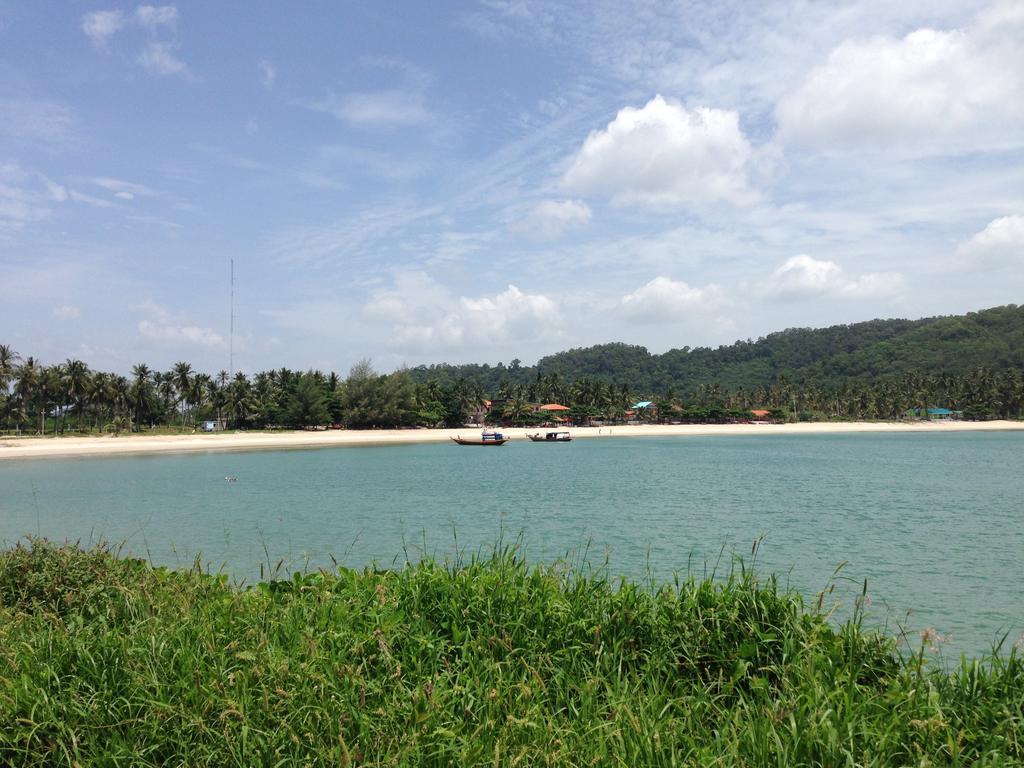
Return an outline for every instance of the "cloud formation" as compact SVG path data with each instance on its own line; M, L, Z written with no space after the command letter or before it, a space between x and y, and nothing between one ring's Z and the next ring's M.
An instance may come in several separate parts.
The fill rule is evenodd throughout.
M54 307L52 313L55 318L63 320L69 320L78 319L80 316L80 310L77 306L69 305L62 305L60 306Z
M102 50L109 50L112 38L131 23L144 34L145 41L141 52L136 60L144 67L154 73L162 76L190 74L187 64L176 55L178 45L175 35L179 14L175 5L160 6L142 5L137 7L130 17L118 10L88 12L83 17L81 27L94 46Z
M95 177L89 180L94 185L110 192L113 196L123 200L133 200L136 196L145 197L151 197L159 194L156 190L145 185L108 177Z
M485 349L492 346L524 341L536 341L557 332L559 309L553 300L542 294L527 294L512 284L496 295L456 298L422 272L397 276L394 289L377 292L363 308L363 317L372 322L384 322L391 325L390 346L403 351Z
M47 218L51 213L51 204L65 202L69 197L68 189L52 181L41 174L29 171L14 163L0 163L0 238L11 235L32 222Z
M792 91L781 99L775 111L778 127L777 136L783 143L827 151L854 148L899 148L916 153L1019 146L1024 142L1019 123L1024 116L1024 5L1017 3L998 4L964 29L940 30L922 27L901 38L882 36L844 41Z
M690 109L657 95L641 108L623 107L605 129L592 132L577 153L562 180L563 188L580 194L605 196L615 203L644 206L683 207L719 202L738 204L749 202L755 197L748 183L747 168L752 152L750 145L740 128L737 112L703 107Z
M263 59L258 62L258 67L262 84L267 88L272 88L276 81L277 71L274 65L268 59Z
M831 261L814 259L804 253L790 258L773 273L765 285L765 291L769 297L780 299L803 299L826 296L854 298L883 297L896 293L902 288L903 278L899 273L867 273L855 278L848 276L841 266Z
M191 324L185 315L172 313L152 301L147 301L138 308L147 316L136 325L139 336L148 342L178 349L186 350L198 347L207 349L221 347L225 344L223 338L212 329Z
M174 28L177 24L178 16L177 8L173 5L156 7L147 5L142 5L135 10L135 17L140 26L151 31L155 31L162 27Z
M664 276L658 276L636 290L624 296L619 302L623 315L630 320L640 323L655 323L676 320L687 315L700 308L707 308L721 298L721 291L717 286L711 285L704 288L693 287L682 281L676 281Z
M139 57L139 61L144 67L157 74L162 76L188 73L188 66L175 55L176 43L161 41L149 41L146 45Z
M95 47L106 50L113 35L125 26L125 19L123 14L119 9L110 11L98 11L86 13L83 17L81 28Z
M0 137L5 137L24 144L41 144L59 148L70 141L74 135L76 122L74 114L70 108L56 101L45 99L0 99Z
M328 114L341 121L357 126L366 127L397 126L402 127L422 124L431 120L431 114L424 105L422 96L418 93L399 90L384 90L368 92L354 92L339 96L332 93L322 100L307 105L310 109Z
M546 200L537 204L523 220L516 223L514 229L523 232L533 239L549 239L557 237L570 229L584 225L592 219L591 208L581 201L575 200Z
M1024 215L1011 215L994 219L981 231L959 245L956 254L969 263L1003 261L1024 263Z

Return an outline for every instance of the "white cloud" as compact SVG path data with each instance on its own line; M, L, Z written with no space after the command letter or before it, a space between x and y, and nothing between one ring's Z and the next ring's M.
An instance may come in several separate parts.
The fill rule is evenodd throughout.
M737 112L701 107L689 110L683 105L667 101L659 95L639 109L628 107L621 110L605 130L595 131L588 136L562 180L564 188L583 194L605 195L617 203L676 207L723 201L740 204L752 200L754 195L748 184L746 170L752 151L740 128Z
M50 203L61 202L67 199L67 190L39 174L28 171L15 164L9 163L0 163L0 236L9 235L31 223L45 218L51 214Z
M66 187L51 181L48 179L44 180L46 186L48 198L54 202L64 202L69 199L69 193Z
M159 194L157 191L145 185L108 177L95 177L89 180L92 184L108 191L116 197L126 200L131 200L138 196L149 197L155 196Z
M417 208L395 204L361 209L356 215L327 226L303 226L281 233L271 244L271 249L281 261L316 266L340 262L348 264L379 264L381 249L387 247L389 242L398 237L409 227L419 222L434 219L444 210L438 205Z
M112 10L110 11L98 11L86 13L83 17L81 28L95 46L102 49L107 49L111 37L119 31L125 24L124 16L120 10Z
M777 105L778 138L785 143L825 150L868 147L875 148L900 147L916 154L943 151L974 150L1012 147L1024 144L1024 16L1020 2L1000 5L965 28L948 30L920 28L901 38L882 36L846 41L833 49L825 62L811 71L795 90L783 97Z
M389 323L391 327L389 343L393 348L417 352L428 350L457 351L488 348L495 345L526 341L535 342L556 332L560 321L559 308L553 300L542 294L528 294L511 284L503 292L488 296L457 298L422 272L397 276L394 288L377 292L363 308L363 317L369 321Z
M209 328L184 325L164 325L148 320L139 321L137 328L140 335L147 341L181 347L196 346L209 348L223 346L223 341L222 337Z
M854 298L882 297L897 293L903 286L903 276L898 273L867 273L855 278L849 277L837 263L826 260L818 260L802 254L790 258L774 272L763 288L768 296L779 299L800 299L827 296Z
M87 13L83 16L82 29L96 47L106 50L115 34L130 23L142 31L145 43L137 59L142 66L159 75L189 74L188 66L175 54L178 44L175 38L177 22L179 17L177 7L173 5L162 6L140 5L129 18L118 10Z
M63 204L69 201L107 209L120 207L115 203L106 199L93 196L52 180L43 174L36 171L24 169L15 163L0 164L0 233L9 235L30 223L47 218L53 211L52 203Z
M150 71L160 75L167 75L184 74L188 72L188 66L175 55L176 44L171 42L150 40L147 44L139 58L139 62Z
M147 317L137 324L137 331L142 338L150 342L166 346L184 349L199 347L208 348L223 347L224 339L212 329L191 324L185 315L172 313L152 301L147 301L138 307Z
M77 319L80 317L80 311L78 307L70 305L61 305L63 306L54 307L52 313L55 318L64 320Z
M425 87L433 81L433 77L429 71L400 57L379 55L365 55L360 57L360 64L365 68L397 73L411 86Z
M62 104L50 100L40 99L0 99L0 136L5 136L21 142L61 145L66 143L73 137L75 121L72 111Z
M271 88L275 83L277 74L277 70L269 60L263 59L258 62L258 67L262 84L267 88Z
M114 202L72 189L66 189L67 198L75 202L84 204L99 208L114 208L119 207Z
M687 315L698 309L710 307L721 299L721 291L717 286L711 285L704 288L695 288L682 281L676 281L659 275L643 286L623 297L620 301L620 307L624 316L634 321L642 323L655 323L674 320Z
M1024 215L1011 215L994 219L981 231L959 245L956 253L967 263L1005 261L1015 260L1024 264Z
M137 21L142 27L151 31L156 31L159 27L164 26L171 28L175 28L178 18L178 12L176 6L173 5L156 7L147 5L138 6L135 12L135 17Z
M424 105L422 96L417 93L398 90L385 90L381 91L348 93L341 97L331 94L323 100L307 105L310 109L328 114L339 120L358 126L406 126L422 124L431 120L431 114Z
M535 238L546 239L558 237L569 229L584 225L592 219L592 211L584 202L576 200L547 200L538 203L524 219L516 223L513 228Z

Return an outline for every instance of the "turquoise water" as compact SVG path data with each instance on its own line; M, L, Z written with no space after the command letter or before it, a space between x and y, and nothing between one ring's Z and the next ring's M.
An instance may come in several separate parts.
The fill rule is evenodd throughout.
M8 545L27 533L62 539L127 541L127 550L162 564L189 565L196 558L250 581L283 559L284 571L331 566L331 555L348 566L389 565L424 554L450 555L457 549L486 550L498 540L521 543L530 559L550 562L566 556L608 566L611 574L667 581L676 572L701 574L722 556L720 571L729 567L731 553L749 556L753 540L763 536L756 560L760 573L773 572L812 601L841 562L848 561L829 600L846 611L867 578L871 619L895 632L897 622L916 632L929 625L950 638L946 652L980 654L1007 631L1010 644L1024 631L1024 592L1020 584L1024 551L1024 433L980 433L585 439L564 445L536 445L523 441L481 451L447 444L0 462L0 541Z

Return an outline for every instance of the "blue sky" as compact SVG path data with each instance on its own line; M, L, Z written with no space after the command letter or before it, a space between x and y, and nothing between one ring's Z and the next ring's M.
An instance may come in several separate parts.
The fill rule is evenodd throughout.
M182 359L207 372L228 367L228 277L231 258L236 270L235 368L312 367L342 371L364 356L382 370L428 362L533 360L560 349L617 340L663 349L726 343L789 327L961 312L1024 300L1024 2L636 2L538 3L522 0L452 3L29 3L0 0L0 341L52 364L74 356L98 368L125 372L138 361L163 369Z

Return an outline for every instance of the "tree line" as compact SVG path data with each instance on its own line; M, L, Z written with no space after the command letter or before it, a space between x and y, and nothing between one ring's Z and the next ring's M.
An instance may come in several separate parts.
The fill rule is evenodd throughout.
M275 369L254 374L220 372L214 375L196 371L184 360L163 372L138 363L128 376L93 370L80 359L47 366L34 357L22 357L9 346L0 344L0 430L31 434L139 431L162 427L189 430L210 419L229 428L292 428L331 425L359 428L460 426L471 421L529 426L553 420L552 414L536 411L539 403L560 403L570 408L564 415L574 423L640 421L710 423L749 420L753 409L766 409L774 420L845 420L902 418L910 409L949 408L970 419L1019 418L1024 414L1024 377L1018 367L998 371L984 366L956 375L927 375L914 372L879 380L848 379L832 387L792 380L785 373L760 386L725 387L719 383L673 386L653 391L595 376L570 377L536 368L530 380L508 375L490 389L467 377L418 379L409 369L386 374L376 372L367 359L354 365L345 379L332 372ZM638 400L650 401L652 405L634 409Z
M515 360L508 364L441 364L411 368L409 372L417 382L435 379L449 383L461 378L478 383L486 391L495 392L504 380L529 385L541 371L545 376L556 372L564 379L592 378L614 383L625 383L637 392L652 394L670 390L692 393L701 385L718 385L728 391L749 390L776 382L783 376L802 385L835 391L852 382L872 384L914 375L942 376L964 376L983 367L997 372L1024 368L1024 307L1009 305L956 316L931 317L918 320L882 319L817 329L793 328L717 347L680 347L657 355L638 345L612 343L568 350L542 358L532 367Z

